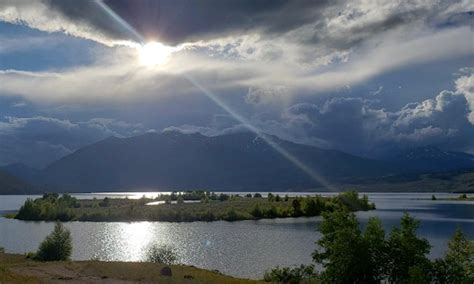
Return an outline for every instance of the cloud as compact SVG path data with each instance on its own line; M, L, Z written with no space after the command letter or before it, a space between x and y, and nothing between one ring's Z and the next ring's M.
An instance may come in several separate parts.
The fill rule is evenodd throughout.
M199 93L195 86L186 80L186 76L191 76L202 85L217 93L231 93L236 90L248 92L247 101L254 104L267 104L273 101L290 101L292 96L300 94L316 94L355 85L388 71L410 65L473 54L469 36L471 32L469 28L461 27L446 30L420 37L399 42L392 38L387 38L377 46L354 52L347 61L330 68L308 67L302 66L293 60L287 61L292 55L297 56L297 51L290 49L284 58L263 63L259 60L241 60L240 58L204 57L194 50L187 50L174 54L168 63L155 69L150 69L139 65L136 52L127 48L119 48L112 50L93 65L71 68L54 72L50 71L28 72L13 70L0 70L0 95L20 95L29 100L57 102L71 101L84 102L104 102L118 103L148 99L157 99L168 96Z
M392 111L377 107L378 101L373 99L365 99L357 97L340 97L330 98L321 104L304 103L295 104L285 109L278 118L262 115L253 115L249 120L252 125L264 132L278 136L284 139L325 148L331 148L341 150L352 154L376 157L382 156L396 149L422 146L435 145L448 150L458 150L474 152L474 122L470 121L472 114L469 104L469 90L464 90L465 82L472 77L464 76L456 80L457 87L455 91L442 91L435 98L407 104L398 110ZM208 126L199 126L185 125L178 127L171 127L167 130L177 130L186 133L194 133L199 132L205 135L212 136L241 131L249 131L247 127L231 119L227 124L217 125L213 122Z
M474 124L474 69L472 68L470 69L465 69L461 71L468 72L470 72L468 74L457 79L455 82L457 92L465 95L467 101L468 101L470 108L471 111L469 115L469 119L472 124Z
M295 105L287 109L283 116L281 128L289 132L286 136L290 136L293 130L307 135L304 143L316 138L324 142L321 146L339 149L348 152L361 155L379 155L391 149L420 146L435 145L448 149L474 151L474 123L468 119L473 114L469 107L468 94L458 89L454 91L443 91L434 98L417 103L411 103L406 105L398 111L389 111L374 106L378 101L356 98L331 98L321 105L304 103Z
M124 137L142 134L148 131L143 125L129 123L112 119L100 118L94 118L89 120L76 122L49 117L36 116L38 117L5 117L0 123L0 164L5 164L21 162L37 167L41 167L52 161L72 152L78 148L105 138L111 136Z
M49 32L62 32L75 36L93 40L109 45L126 42L142 42L142 37L149 40L153 39L173 45L189 42L204 41L232 36L255 34L261 38L274 39L284 36L289 41L310 44L319 44L331 49L349 49L354 45L383 32L401 28L406 28L412 30L424 25L465 25L469 23L469 12L474 9L470 1L428 1L424 0L408 1L321 1L253 0L233 1L207 0L196 1L176 0L143 0L131 2L124 0L93 1L57 0L46 0L33 2L5 0L0 5L0 19L12 23L22 23L34 28Z
M87 1L61 0L27 1L5 0L0 3L0 20L10 23L27 25L32 28L47 32L62 32L74 36L96 41L109 46L117 44L124 44L136 41L133 34L123 26L118 24L116 20L105 10L101 6L99 1Z

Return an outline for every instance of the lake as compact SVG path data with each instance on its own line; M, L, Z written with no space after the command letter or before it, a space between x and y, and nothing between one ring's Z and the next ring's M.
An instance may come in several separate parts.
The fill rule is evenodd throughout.
M158 222L135 222L131 223L121 222L110 223L102 222L69 222L64 225L71 230L73 238L73 259L78 260L98 259L105 260L138 261L143 259L145 249L152 243L169 244L177 248L182 263L208 269L216 269L228 275L250 278L262 278L264 271L278 265L287 266L311 263L311 254L316 247L315 242L319 235L316 230L320 217L228 222L223 221L213 222L174 223ZM431 253L432 258L441 257L454 230L459 226L470 239L474 239L474 202L462 201L430 200L432 193L367 193L370 200L376 204L377 210L357 213L359 219L363 224L372 216L379 216L387 230L397 225L402 214L407 211L421 221L419 235L428 238L433 246ZM0 246L10 253L24 253L36 250L39 244L55 225L49 222L29 222L0 218ZM0 212L17 210L29 196L0 196ZM143 194L152 197L160 193L101 193L97 194L75 194L76 198L102 198L106 197L125 198L140 198ZM436 193L437 198L456 197L460 194ZM309 193L288 193L290 195L304 195ZM334 193L317 193L323 195L331 195ZM287 193L277 193L283 196Z

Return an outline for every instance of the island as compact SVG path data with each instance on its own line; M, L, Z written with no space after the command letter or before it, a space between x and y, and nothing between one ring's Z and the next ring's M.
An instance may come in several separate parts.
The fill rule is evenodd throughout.
M431 197L431 200L436 201L436 200L453 201L474 201L474 196L467 196L466 192L456 197L443 198L435 197L437 196L433 194Z
M11 213L6 217L29 221L103 221L107 222L122 221L161 221L172 222L215 221L222 220L226 221L255 220L267 218L308 217L317 216L326 211L331 212L338 208L344 208L350 211L370 210L375 209L375 205L369 201L366 195L361 196L355 191L343 192L333 196L325 197L318 195L299 196L295 197L281 196L270 193L265 197L258 193L241 196L236 194L218 194L206 191L189 191L185 192L174 192L170 194L163 194L154 199L143 197L139 199L116 198L92 199L78 199L67 194L48 193L37 199L28 199L16 213Z

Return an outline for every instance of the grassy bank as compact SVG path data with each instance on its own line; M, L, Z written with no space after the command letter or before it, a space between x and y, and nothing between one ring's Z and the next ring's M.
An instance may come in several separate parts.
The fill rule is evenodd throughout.
M29 199L13 217L20 220L75 221L158 221L181 222L227 220L225 221L252 220L267 218L278 218L308 216L317 216L326 211L332 211L337 208L342 207L347 208L351 211L369 210L374 209L374 205L369 202L366 196L360 197L357 192L345 192L333 197L310 196L304 197L284 197L270 194L266 197L255 195L242 196L221 194L217 195L205 192L188 192L183 194L162 195L156 199L143 198L136 200L126 199L78 200L68 195L47 194L40 198L33 200ZM161 201L165 204L155 205L147 205L149 202ZM186 203L186 200L193 200L197 203Z
M213 283L260 283L260 281L241 279L235 278L210 271L193 267L180 265L171 265L172 276L164 276L160 274L161 269L166 265L151 263L123 262L77 261L41 262L34 262L21 255L7 254L0 252L0 283L100 283Z

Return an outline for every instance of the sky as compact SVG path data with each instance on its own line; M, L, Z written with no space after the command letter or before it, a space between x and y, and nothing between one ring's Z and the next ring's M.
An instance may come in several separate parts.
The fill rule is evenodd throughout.
M199 1L177 0L96 1L92 0L0 0L0 165L22 163L39 168L84 146L112 136L125 137L172 130L214 136L254 129L292 141L345 152L366 157L379 158L399 150L415 147L436 146L446 150L474 153L474 2L461 0L299 1L269 0L203 0Z

